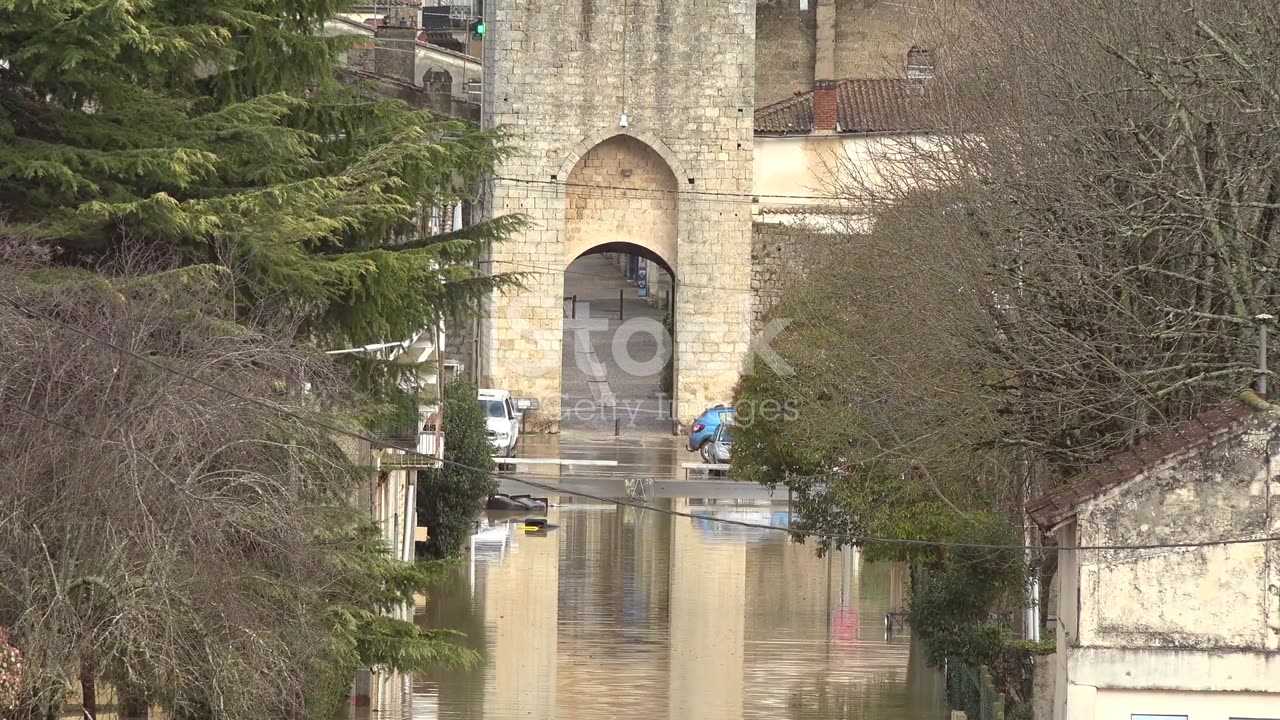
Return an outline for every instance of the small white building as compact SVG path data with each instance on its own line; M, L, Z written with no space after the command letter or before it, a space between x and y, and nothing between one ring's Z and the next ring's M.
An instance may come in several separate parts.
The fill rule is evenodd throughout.
M1249 393L1114 458L1069 487L1027 505L1031 518L1058 541L1057 600L1049 618L1056 627L1057 652L1049 658L1053 677L1052 714L1037 713L1040 720L1280 720L1280 543L1268 539L1280 533L1280 409ZM1223 540L1247 541L1222 545Z

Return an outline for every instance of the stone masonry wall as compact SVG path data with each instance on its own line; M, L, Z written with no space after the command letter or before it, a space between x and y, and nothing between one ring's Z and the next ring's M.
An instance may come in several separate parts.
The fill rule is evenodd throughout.
M629 0L628 4L588 0L498 0L486 4L484 125L509 127L521 151L499 167L486 209L488 216L523 212L533 224L520 237L492 247L493 270L529 272L524 290L493 297L481 339L482 374L487 384L540 400L544 419L559 419L563 316L563 272L566 254L566 178L592 147L621 134L648 145L670 168L678 186L675 272L677 280L676 414L685 423L708 405L729 400L748 347L751 310L749 205L710 192L737 197L751 193L755 0ZM658 253L653 235L639 241Z
M835 46L835 78L873 78L905 76L906 55L909 49L918 39L918 33L932 4L923 0L835 0L836 9Z
M755 58L756 107L762 106L788 98L797 92L806 92L812 88L815 60L816 0L811 1L807 10L801 10L799 0L787 0L783 2L759 3L757 7Z
M808 251L814 234L810 231L792 226L774 223L756 222L752 228L752 267L751 286L754 299L752 321L753 334L762 327L764 318L777 303L791 282L804 276L815 264Z
M677 256L678 215L676 177L661 156L641 141L629 136L616 136L597 145L581 158L569 176L567 214L565 266L589 249L602 243L629 242L649 247L670 264L674 264Z
M901 77L905 75L906 53L912 45L922 41L922 31L935 4L922 0L835 0L834 77L823 79ZM760 0L758 5L755 55L756 107L786 99L796 93L810 90L814 80L818 0L809 0L807 9L800 10L800 0Z

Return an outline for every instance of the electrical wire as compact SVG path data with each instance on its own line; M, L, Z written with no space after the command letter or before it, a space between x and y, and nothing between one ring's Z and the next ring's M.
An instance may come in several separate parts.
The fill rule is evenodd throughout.
M759 193L749 193L701 190L689 190L662 188L640 188L556 180L544 180L529 178L517 178L499 175L492 178L498 181L544 187L548 189L557 188L573 188L602 191L611 191L637 193L649 193L655 195L672 195L694 197L728 198L740 201L744 204L759 205L762 199L823 201L829 203L847 202L847 199L836 196L821 195Z
M844 545L875 544L912 547L1032 551L1036 550L1117 551L1184 549L1264 543L1280 541L1280 535L1172 543L1057 546L1036 546L923 540L798 530L784 526L744 521L667 509L560 487L465 464L410 450L300 414L289 409L233 390L192 375L113 343L50 315L26 306L10 297L0 295L0 299L22 313L57 324L76 334L162 371L182 378L289 418L306 425L365 442L376 448L396 450L437 463L484 474L496 479L511 481L548 492L625 506L662 514L754 529L783 532L793 535L833 541L844 541ZM73 432L79 431L39 415L40 420ZM37 416L32 412L24 409L26 415Z
M492 260L483 262L527 268L542 271L538 274L551 274L570 275L610 280L618 280L620 276L612 276L565 269L563 270L553 267L511 260ZM673 283L676 288L687 288L713 290L728 292L746 292L752 289L745 286L739 287L707 285L677 281ZM612 298L602 298L599 302L611 302Z

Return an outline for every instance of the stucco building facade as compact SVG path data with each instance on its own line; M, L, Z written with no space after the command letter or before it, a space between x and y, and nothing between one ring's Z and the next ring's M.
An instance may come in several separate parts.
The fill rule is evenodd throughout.
M1057 653L1053 656L1052 720L1125 720L1152 716L1183 720L1280 719L1280 542L1264 540L1280 534L1280 410L1248 394L1114 459L1063 491L1032 503L1027 510L1036 522L1057 536L1060 548L1056 584ZM1219 545L1222 540L1249 541Z

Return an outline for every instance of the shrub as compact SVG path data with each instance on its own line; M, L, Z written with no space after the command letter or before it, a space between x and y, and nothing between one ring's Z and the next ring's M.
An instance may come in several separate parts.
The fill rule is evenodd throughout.
M492 448L488 439L484 412L480 406L476 387L459 378L448 383L445 393L443 423L445 460L451 462L440 469L420 471L417 500L420 523L428 528L430 536L426 550L428 556L434 558L450 557L460 552L469 536L473 521L483 506L483 502L497 490L497 482L493 475Z

